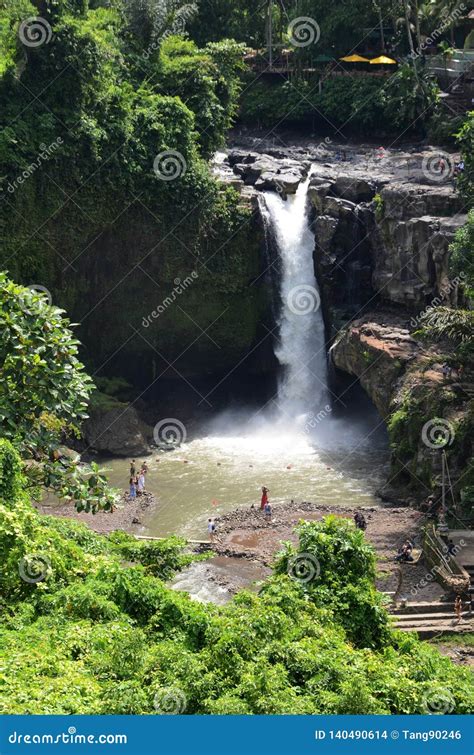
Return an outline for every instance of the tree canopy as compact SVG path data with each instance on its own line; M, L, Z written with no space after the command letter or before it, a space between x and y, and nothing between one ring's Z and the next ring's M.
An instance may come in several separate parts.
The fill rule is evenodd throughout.
M19 451L24 462L29 484L39 489L43 486L52 489L63 497L72 498L81 510L111 509L115 497L95 464L91 467L80 465L61 455L59 449L65 437L79 435L81 422L87 417L87 409L93 385L78 357L79 342L75 339L62 310L49 304L48 293L19 286L10 281L4 273L0 273L0 436L10 440Z

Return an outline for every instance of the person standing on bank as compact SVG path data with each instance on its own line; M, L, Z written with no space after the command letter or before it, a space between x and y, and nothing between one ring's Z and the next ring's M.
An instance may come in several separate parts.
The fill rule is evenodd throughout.
M462 620L462 599L460 595L458 594L455 600L454 606L454 610L457 620L459 624Z
M214 521L211 517L208 520L208 528L207 526L209 536L211 541L211 543L214 539L215 534L216 530L216 526Z

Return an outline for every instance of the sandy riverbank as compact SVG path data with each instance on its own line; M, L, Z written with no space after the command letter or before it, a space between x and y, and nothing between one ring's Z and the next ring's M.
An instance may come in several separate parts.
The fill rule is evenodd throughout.
M77 511L72 503L57 505L37 504L36 507L39 513L74 519L88 525L93 530L103 535L116 530L124 530L133 534L141 525L145 512L157 505L156 498L150 493L146 492L134 499L130 499L129 495L124 492L113 512L99 512L95 514Z
M422 518L420 512L407 507L392 507L388 506L352 508L320 505L308 502L274 505L272 520L268 522L259 510L238 509L216 519L218 530L213 549L220 555L247 558L270 567L274 555L279 549L282 542L288 540L296 542L295 527L300 520L316 521L330 514L352 518L357 510L362 511L367 521L366 537L376 550L378 561L378 571L377 588L385 592L395 592L399 587L399 595L413 598L413 589L417 590L416 599L420 601L440 600L444 594L443 588L434 581L422 584L428 572L423 560L413 564L399 564L393 560L397 550L407 538L418 545Z

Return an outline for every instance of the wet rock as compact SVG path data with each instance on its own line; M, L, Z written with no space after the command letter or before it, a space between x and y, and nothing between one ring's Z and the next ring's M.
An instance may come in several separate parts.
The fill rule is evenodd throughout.
M286 158L281 160L269 155L262 155L253 160L253 155L248 155L245 161L234 162L234 158L241 156L233 153L230 160L234 171L247 186L253 186L260 191L270 190L279 192L284 196L295 193L301 181L307 174L309 167L309 163Z
M242 150L231 150L227 157L228 163L233 167L239 163L246 164L250 164L254 162L260 158L260 154L256 152L250 152Z
M462 202L449 183L436 186L425 184L411 184L397 182L386 186L379 192L382 200L384 217L393 220L406 220L413 217L428 215L444 217L453 216L462 209Z
M332 189L335 195L354 202L359 203L372 200L376 192L375 185L367 180L349 175L338 176Z
M270 172L266 172L261 174L261 175L255 183L255 188L259 190L273 190L285 195L295 194L298 187L302 179L302 174L298 173L284 172L280 173Z
M361 384L376 406L383 418L390 414L390 407L393 397L393 391L397 380L404 371L407 362L412 361L420 352L420 348L410 335L407 329L394 324L386 326L362 319L356 321L346 329L333 346L330 353L334 364L340 369L359 378ZM370 366L376 364L378 369L370 369Z
M331 189L333 184L330 182L318 177L311 177L308 192L308 196L317 214L323 214L324 200Z
M444 429L449 450L450 479L463 479L471 457L472 415L473 373L469 370L465 371L463 383L460 387L455 373L447 379L443 374L437 359L446 360L446 352L439 352L436 345L425 345L412 337L402 317L393 313L371 312L353 322L341 332L330 352L330 357L337 368L356 377L379 411L383 420L396 419L392 432L392 457L388 482L380 492L384 499L410 502L416 506L431 492L437 499L441 492L442 478L441 455L432 434L437 427ZM449 362L456 360L456 353L451 352Z
M384 206L384 216L374 228L374 243L379 250L374 267L373 282L375 291L379 291L384 300L399 304L403 304L413 309L421 309L442 290L451 286L448 268L449 248L457 229L464 224L466 217L461 215L456 218L442 218L429 215L411 216L413 209L409 208L409 216L401 220L386 216Z
M126 404L109 410L92 410L90 417L82 426L83 438L87 445L89 451L121 457L137 456L148 452L153 432L140 418L135 408Z
M324 213L335 218L339 218L347 215L353 213L356 207L355 203L347 200L329 196L325 196L323 203L323 209Z

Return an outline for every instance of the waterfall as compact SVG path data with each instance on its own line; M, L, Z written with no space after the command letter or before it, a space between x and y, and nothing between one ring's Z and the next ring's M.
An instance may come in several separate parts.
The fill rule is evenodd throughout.
M319 291L314 271L313 255L315 240L309 224L307 208L308 179L301 183L295 195L288 197L286 201L276 192L266 192L264 196L267 212L266 221L270 223L279 252L280 265L279 294L279 337L275 352L282 369L278 387L278 406L282 416L293 420L319 408L327 401L327 370L324 323L320 303Z

